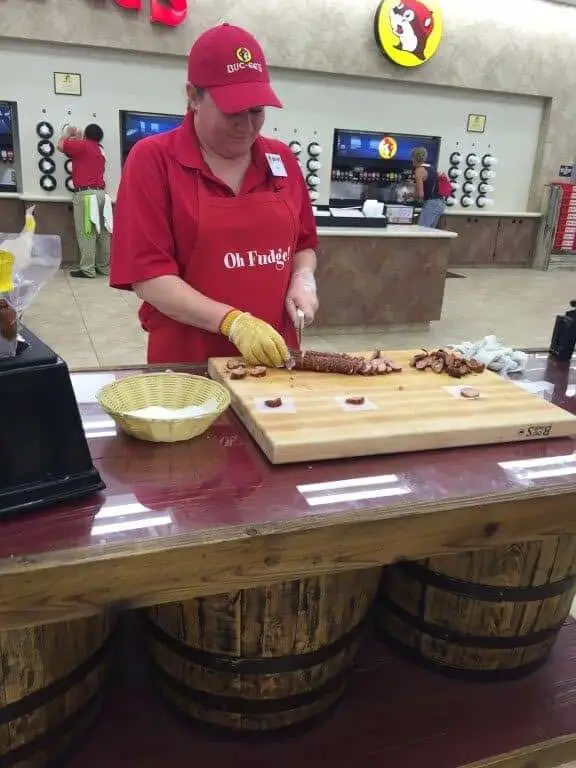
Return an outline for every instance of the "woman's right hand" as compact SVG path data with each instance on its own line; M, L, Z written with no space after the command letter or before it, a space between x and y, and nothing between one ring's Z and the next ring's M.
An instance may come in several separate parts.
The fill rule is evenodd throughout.
M283 338L272 326L248 313L234 310L226 315L221 324L220 331L236 346L243 357L249 365L264 365L268 367L281 367L290 359L290 354Z

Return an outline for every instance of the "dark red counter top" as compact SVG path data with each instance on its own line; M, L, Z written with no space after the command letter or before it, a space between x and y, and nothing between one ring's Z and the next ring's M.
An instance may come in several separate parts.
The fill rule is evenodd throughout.
M190 585L206 584L206 593L222 587L296 576L303 564L308 572L356 567L424 553L461 550L562 531L576 532L576 515L568 514L576 500L576 443L572 438L284 466L271 466L231 411L224 415L207 435L187 443L168 445L145 444L117 433L114 422L96 405L95 394L105 383L132 370L74 373L73 380L93 458L107 486L106 491L83 501L43 510L1 522L0 573L14 581L18 577L20 599L38 605L41 589L51 570L67 568L67 575L89 580L78 587L83 596L74 596L69 585L65 602L53 608L59 615L75 603L73 613L88 611L93 603L143 604L160 596L150 582L136 598L134 584L122 586L125 567L151 568L154 555L172 553L182 567L186 548L194 548L194 561L190 560ZM560 366L543 354L533 354L522 383L541 390L540 395L576 414L576 364ZM16 604L0 590L0 612L10 612ZM107 584L100 582L92 566L106 565ZM168 559L154 561L154 568L177 567ZM174 578L175 590L184 589L181 575ZM218 568L224 577L216 586ZM215 560L207 561L212 547Z

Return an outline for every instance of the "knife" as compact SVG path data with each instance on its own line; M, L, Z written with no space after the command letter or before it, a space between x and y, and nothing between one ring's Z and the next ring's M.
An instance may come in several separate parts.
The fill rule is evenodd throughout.
M304 324L304 313L302 309L296 309L296 327L298 342L299 346L301 346L301 341L302 331Z

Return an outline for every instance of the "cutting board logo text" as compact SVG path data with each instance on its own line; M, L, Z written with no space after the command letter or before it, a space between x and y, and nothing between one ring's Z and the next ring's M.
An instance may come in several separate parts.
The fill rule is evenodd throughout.
M150 16L150 22L164 26L172 27L176 27L182 24L186 18L187 12L188 0L153 0L149 0ZM142 11L144 4L144 0L113 0L116 5L126 10L137 11Z
M291 250L271 249L263 254L255 250L250 250L241 255L239 252L229 252L224 255L224 266L228 269L242 269L260 267L267 267L274 266L277 271L283 271L290 262L291 254Z
M518 431L519 436L523 436L531 438L545 438L550 436L552 429L552 425L548 424L543 425L540 424L536 425L530 425Z

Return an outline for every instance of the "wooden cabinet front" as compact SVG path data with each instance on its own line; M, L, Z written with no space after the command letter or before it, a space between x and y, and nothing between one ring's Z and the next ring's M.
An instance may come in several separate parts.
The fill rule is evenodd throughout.
M79 254L72 210L72 202L51 201L50 199L32 202L25 199L13 198L0 198L0 233L19 233L24 225L25 209L31 205L35 206L36 234L44 234L57 235L61 238L62 256L62 264L78 264Z
M75 231L72 207L72 202L52 202L48 200L37 203L35 213L36 217L38 234L57 234L61 237L62 257L62 264L73 265L79 262L79 253Z
M0 233L5 234L12 234L19 233L24 225L24 207L19 198L0 198Z
M520 218L504 218L500 220L494 260L496 264L523 266L529 266L531 263L539 224L539 220L531 218L526 219Z
M444 217L442 228L458 233L458 238L449 241L449 266L463 266L488 265L494 262L499 219L495 217L464 216L454 215Z

